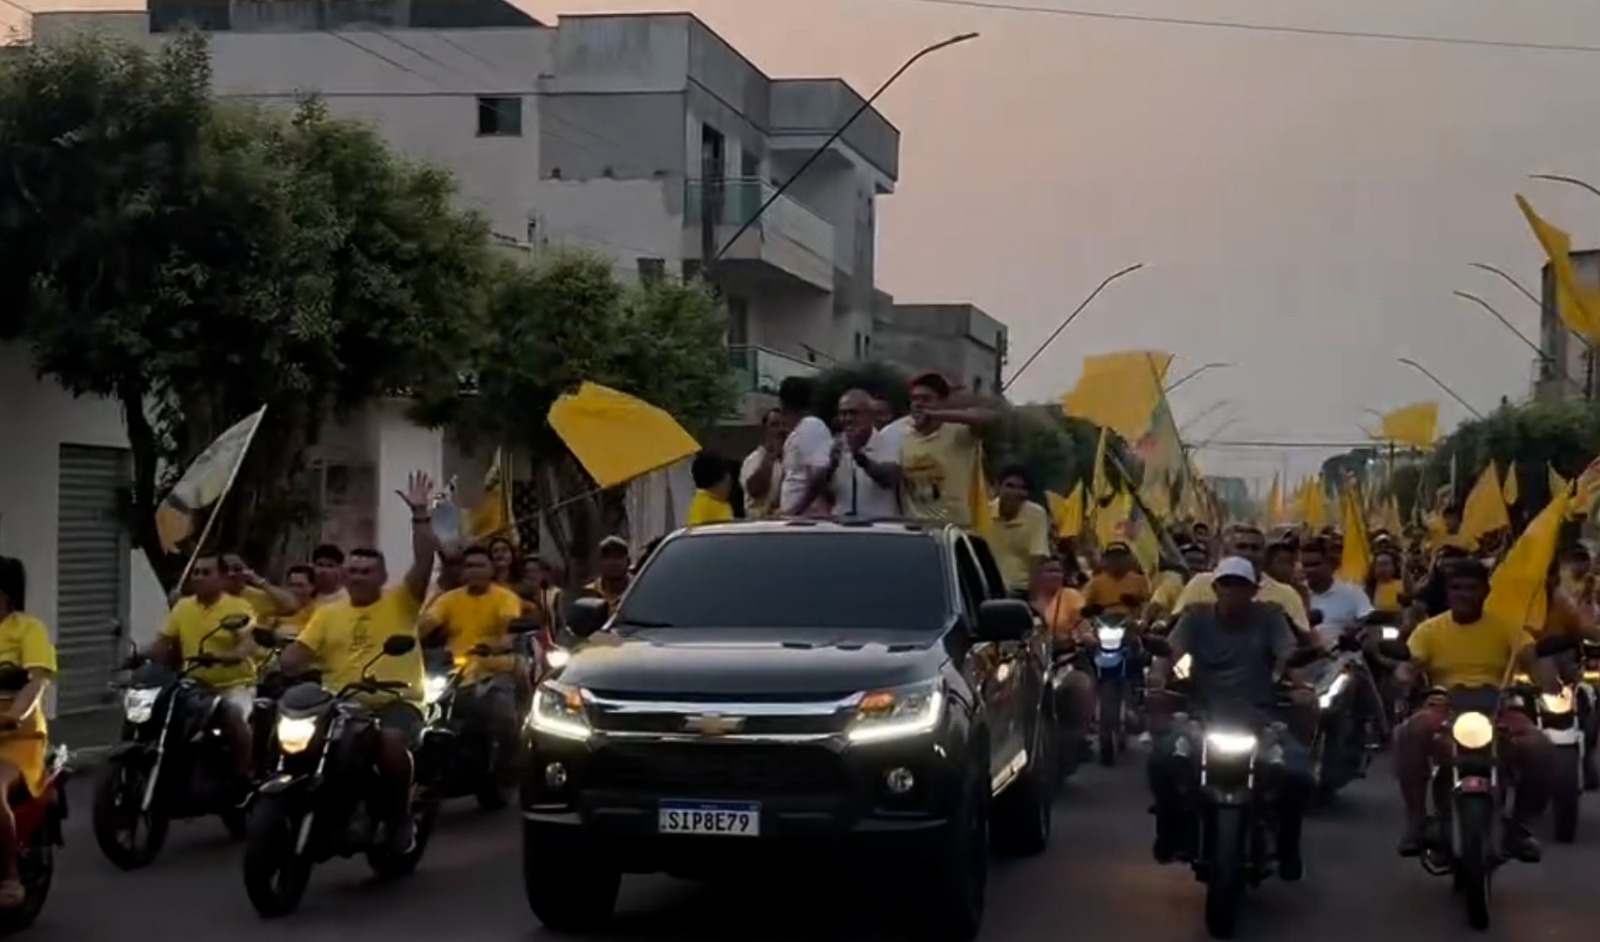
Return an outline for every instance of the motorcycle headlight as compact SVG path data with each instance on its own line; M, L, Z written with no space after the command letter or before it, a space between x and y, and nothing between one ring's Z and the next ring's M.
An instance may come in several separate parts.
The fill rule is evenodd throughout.
M1250 754L1257 748L1258 739L1255 733L1219 730L1206 732L1206 743L1209 751L1223 757L1237 757Z
M546 654L546 662L549 668L553 670L557 670L565 667L569 662L571 658L571 653L566 649L559 647L551 647Z
M1119 627L1099 627L1098 632L1098 642L1104 648L1111 649L1120 648L1124 640L1126 629Z
M140 725L149 721L160 692L160 688L134 688L126 691L123 705L126 718L131 724Z
M1574 708L1573 688L1567 687L1557 694L1543 694L1540 698L1541 709L1546 713L1553 715L1563 715L1571 713Z
M1486 748L1494 741L1494 724L1486 714L1476 712L1467 712L1458 716L1452 724L1451 733L1453 739L1461 747L1470 750L1478 750Z
M302 717L280 716L276 726L276 735L281 750L286 754L297 754L307 749L315 735L317 728L317 719L313 717Z
M940 724L945 703L945 694L942 680L937 679L890 689L869 692L862 695L847 734L849 741L854 744L866 744L901 739L933 732Z
M553 681L545 681L535 692L527 723L530 728L538 732L558 738L582 742L589 739L593 731L586 714L583 690Z
M1189 678L1192 665L1192 659L1190 655L1186 653L1173 665L1173 675L1176 680L1185 680Z
M425 681L425 704L430 705L434 704L443 696L449 685L449 677L442 675L429 675Z
M1400 637L1400 628L1392 626L1384 626L1381 631L1381 641L1397 641Z
M1346 674L1341 674L1334 678L1328 689L1319 696L1319 705L1321 709L1329 709L1348 684L1350 677Z

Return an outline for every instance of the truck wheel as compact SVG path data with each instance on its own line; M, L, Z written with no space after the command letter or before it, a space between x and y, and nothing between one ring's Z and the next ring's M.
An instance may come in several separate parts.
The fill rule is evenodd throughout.
M602 930L612 919L621 881L621 873L608 867L580 849L570 847L560 851L548 846L539 846L531 833L525 828L523 839L523 856L522 867L525 896L531 911L545 927L557 933L588 934Z
M987 781L976 778L969 786L968 795L952 819L943 837L942 846L932 854L928 870L921 870L907 891L916 901L907 908L913 921L911 928L915 937L933 942L972 942L981 930L985 908L989 863L989 797Z

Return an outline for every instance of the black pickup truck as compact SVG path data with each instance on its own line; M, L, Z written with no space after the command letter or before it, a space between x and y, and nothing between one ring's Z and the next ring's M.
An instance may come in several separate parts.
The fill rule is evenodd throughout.
M660 872L705 880L798 863L820 876L850 869L893 884L922 937L967 940L982 926L990 851L1037 854L1048 842L1055 785L1055 724L1048 698L1048 639L1026 603L1009 599L986 543L953 527L798 520L703 526L669 536L645 564L614 611L598 598L573 603L568 628L582 638L561 670L537 689L527 723L529 759L522 789L525 888L538 920L556 931L592 932L610 920L622 874Z

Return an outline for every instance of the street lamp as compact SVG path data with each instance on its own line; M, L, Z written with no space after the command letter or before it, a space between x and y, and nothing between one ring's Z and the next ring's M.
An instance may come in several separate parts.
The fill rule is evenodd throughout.
M1208 406L1192 418L1185 422L1178 430L1180 435L1199 422L1214 414L1224 407L1231 404L1231 399L1219 399Z
M1596 197L1600 197L1600 189L1585 181L1575 177L1551 174L1531 174L1530 179L1562 183L1579 187L1585 190Z
M821 145L811 152L795 171L779 184L754 213L741 224L732 235L703 267L708 270L728 252L737 242L790 187L805 172L826 153L831 146L903 75L920 60L938 51L978 38L978 32L968 32L951 37L923 48L908 59L869 96L855 110ZM702 201L707 196L702 192Z
M1163 392L1168 395L1185 383L1210 370L1214 369L1231 367L1235 364L1223 362L1211 362L1202 365L1190 371L1166 387Z
M1541 299L1519 281L1499 267L1479 262L1470 263L1469 267L1488 272L1497 276L1509 284L1536 306L1543 307Z
M1422 374L1459 404L1475 418L1482 420L1485 416L1429 370L1413 359L1402 357L1397 358L1397 362L1406 365Z
M1000 391L1003 395L1011 387L1027 368L1033 364L1065 329L1090 305L1101 292L1113 282L1144 267L1144 263L1138 263L1122 269L1108 276L1071 312L1064 318L1044 341L1033 351L1023 363L1002 386Z

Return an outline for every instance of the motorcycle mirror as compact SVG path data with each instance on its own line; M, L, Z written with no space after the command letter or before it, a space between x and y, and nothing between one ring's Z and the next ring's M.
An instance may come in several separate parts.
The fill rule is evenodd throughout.
M252 629L251 634L252 639L260 648L271 649L277 646L278 639L274 630L269 627L258 625Z
M243 629L250 624L252 620L250 616L240 614L227 616L220 623L219 627L224 630L231 632L237 632Z
M396 634L386 638L383 645L383 654L390 657L396 657L406 655L416 648L417 642L414 636Z
M598 631L603 627L610 614L610 605L603 599L590 597L577 599L572 602L567 613L566 624L571 633L578 638L586 638Z

